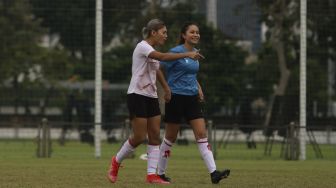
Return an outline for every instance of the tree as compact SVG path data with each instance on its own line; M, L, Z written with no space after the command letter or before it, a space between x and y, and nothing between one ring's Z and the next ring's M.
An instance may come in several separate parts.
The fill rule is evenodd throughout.
M131 56L134 49L133 45L128 44L124 44L126 45L116 47L114 48L110 51L105 53L103 58L104 60L103 78L107 80L112 83L127 83L130 81L131 75Z
M307 0L307 6L308 10L307 17L308 20L307 25L309 31L307 36L308 44L307 54L309 59L312 61L313 65L312 65L314 73L312 77L308 79L309 83L313 82L317 84L309 84L308 86L310 91L315 91L308 94L308 104L312 107L318 101L319 107L320 105L319 111L326 112L327 116L331 117L332 111L332 101L335 101L335 97L336 84L329 86L331 90L331 93L326 93L328 86L327 84L333 84L328 82L328 76L333 76L328 74L329 71L335 75L335 66L330 65L335 64L336 58L336 40L335 42L336 34L336 15L335 11L336 6L335 1L317 1ZM321 74L315 74L318 70ZM336 81L336 77L334 77L334 82Z
M297 80L295 80L292 74L298 74L292 72L299 64L299 58L298 54L299 46L298 44L299 40L299 32L297 32L299 27L299 14L298 16L299 5L297 1L287 0L282 0L268 1L258 0L257 3L262 11L262 20L268 28L266 35L267 37L266 45L270 47L269 51L272 56L269 58L261 59L261 61L268 61L270 60L277 63L278 67L278 79L274 93L274 104L268 113L266 120L266 125L275 123L277 117L283 121L284 103L291 98L299 95L297 92L287 90L289 83L296 85ZM294 114L296 114L295 110L291 110L291 121L295 120ZM269 57L266 53L263 57ZM294 104L292 105L298 106L298 104ZM286 93L288 97L285 98ZM283 122L286 124L290 122ZM272 63L271 61L266 63Z
M15 78L21 73L25 72L31 67L32 63L38 59L38 55L41 48L38 43L44 31L39 25L39 21L34 19L33 15L29 11L29 7L27 3L19 1L12 1L2 0L0 3L0 8L2 13L0 16L0 38L2 42L1 51L0 50L1 61L0 65L1 77L0 81L2 82L10 77Z
M70 0L47 1L43 0L31 0L32 6L34 7L33 11L36 16L42 19L42 26L49 28L49 34L59 34L60 42L65 48L71 52L72 56L80 60L81 64L75 64L75 74L79 75L84 79L94 79L94 64L93 66L95 51L95 0ZM141 11L145 5L145 0L139 0L135 1L131 0L125 0L121 3L117 0L105 0L103 3L103 42L105 47L111 44L112 39L117 38L124 39L118 35L131 33L134 36L134 28L135 18L141 17L142 12Z
M59 49L49 49L42 46L42 39L47 30L40 26L40 20L35 18L31 11L30 6L26 1L14 0L10 1L6 0L2 0L0 3L0 9L2 13L0 16L0 41L4 41L1 43L0 60L0 68L1 74L0 81L2 85L7 83L6 87L12 87L14 91L12 95L6 97L12 97L15 108L20 104L24 103L28 112L29 100L29 96L26 95L28 90L38 89L42 93L43 88L48 88L54 80L61 78L65 78L67 74L69 58L65 52ZM45 95L44 101L47 102L49 96ZM41 109L41 113L43 113L43 109Z
M267 41L275 52L276 53L280 76L276 91L275 90L276 95L282 96L285 94L290 75L290 71L289 67L288 67L292 60L298 59L297 54L298 42L297 40L300 33L296 32L299 27L299 19L298 11L299 5L296 1L288 0L286 1L278 0L275 1L259 1L259 4L263 11L263 20L269 28L267 35L268 39Z
M268 63L277 56L279 68L279 76L278 87L275 94L279 96L288 95L299 94L299 32L299 2L291 0L283 1L265 1L261 0L257 2L263 13L262 21L267 25L268 29L267 36L267 40L263 48L260 53L260 65ZM336 37L334 24L336 16L333 9L336 5L330 1L316 2L308 1L307 24L308 22L307 51L307 93L308 111L310 114L313 110L313 101L319 101L326 105L327 92L327 65L328 59L335 60L335 40L329 40ZM290 81L290 86L286 86Z

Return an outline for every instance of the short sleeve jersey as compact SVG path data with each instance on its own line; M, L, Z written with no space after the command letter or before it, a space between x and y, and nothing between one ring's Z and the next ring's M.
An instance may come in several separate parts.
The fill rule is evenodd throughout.
M132 76L129 87L127 93L129 94L134 93L145 96L153 98L158 98L157 92L156 81L156 73L160 66L160 62L147 56L152 52L156 50L144 40L137 44L134 50L132 58Z
M160 62L162 67L164 67L167 79L168 84L173 94L188 95L188 96L197 95L198 93L197 73L199 69L199 62L190 58L182 58L177 60L168 62ZM175 53L182 53L187 52L187 49L183 46L185 45L178 45L170 50L170 52Z

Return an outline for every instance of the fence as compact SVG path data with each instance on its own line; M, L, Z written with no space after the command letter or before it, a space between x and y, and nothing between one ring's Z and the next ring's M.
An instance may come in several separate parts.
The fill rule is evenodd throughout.
M200 65L198 80L203 89L206 99L204 110L207 119L211 119L219 133L230 135L230 141L234 134L227 130L242 130L249 133L249 129L231 128L235 125L248 125L253 130L263 130L266 126L274 129L287 126L292 122L299 122L300 80L299 74L300 64L300 1L259 1L239 0L235 1L175 0L166 1L126 0L122 2L112 0L103 2L102 13L102 114L103 135L112 130L118 130L124 123L124 119L128 116L125 97L131 73L131 57L135 44L142 39L140 31L149 19L157 17L165 21L168 29L168 40L159 50L166 51L175 46L179 36L180 28L185 21L195 21L200 25L201 41L198 47L206 58ZM81 2L66 0L54 2L39 0L22 1L18 0L0 0L0 44L2 49L0 53L0 125L2 138L15 138L35 131L42 118L46 117L51 125L51 136L54 140L65 124L77 126L80 132L86 133L91 131L94 124L95 107L95 51L96 17L95 0L90 0ZM307 97L306 101L307 123L308 130L312 128L318 143L334 143L330 135L334 135L336 113L335 90L335 29L335 3L331 1L316 2L307 0ZM80 139L80 133L72 130L74 139ZM240 142L246 138L241 133L237 137ZM266 143L264 137L260 135L260 141ZM223 138L221 134L216 134L217 139Z
M221 124L208 119L207 124L209 138L215 158L220 159L276 159L297 160L299 156L299 139L298 135L299 125L293 124L287 126L267 128L253 125L225 124ZM70 143L80 143L81 147L94 148L94 136L93 124L81 123L79 122L71 124L64 122L49 122L44 118L40 123L29 128L25 128L18 126L15 128L0 128L0 138L1 142L10 143L15 143L19 142L26 143L36 149L36 153L37 157L49 157L62 155L60 148L72 147ZM324 159L333 160L336 155L335 149L336 141L336 132L330 126L323 129L319 127L309 127L306 138L307 146L308 159ZM124 121L113 123L113 129L103 129L99 137L102 139L103 148L102 153L108 153L110 148L105 145L120 145L130 136L130 122L126 118ZM194 139L193 131L189 129L189 125L183 125L182 130L175 144L179 147L193 147ZM164 127L162 124L161 136L163 136ZM81 127L88 127L85 132ZM27 155L33 155L33 153L27 153Z

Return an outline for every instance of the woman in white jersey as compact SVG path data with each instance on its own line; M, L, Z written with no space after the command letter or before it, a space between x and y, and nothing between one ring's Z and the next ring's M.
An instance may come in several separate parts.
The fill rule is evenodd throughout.
M181 123L187 122L192 127L199 150L210 174L211 182L215 184L219 183L220 180L229 176L230 170L226 169L222 171L217 170L213 155L207 139L204 117L201 107L200 101L204 100L203 92L197 80L197 73L199 69L199 61L188 58L183 58L170 62L160 62L166 72L166 77L172 94L171 99L165 106L165 116L164 120L166 123L165 136L160 148L160 157L158 165L158 174L164 181L170 181L170 178L166 177L165 173L171 148L176 139ZM170 52L175 53L181 53L197 51L195 47L198 43L200 39L199 29L196 23L188 22L181 29L180 40L179 45L171 49Z
M116 183L119 168L121 163L128 155L134 151L137 146L144 142L144 141L148 136L147 155L147 175L146 180L148 183L165 184L169 184L169 182L161 179L156 173L157 163L158 165L160 138L160 125L161 115L159 107L156 84L156 76L163 87L165 92L165 98L168 102L170 99L170 90L164 78L162 73L159 69L160 64L159 61L171 61L182 58L188 57L194 59L202 58L203 56L197 52L175 53L162 53L155 50L154 47L164 44L167 38L167 30L165 25L160 19L153 19L148 22L147 26L142 29L144 40L137 44L136 48L134 50L132 60L132 76L127 95L127 101L132 127L133 134L123 145L116 155L112 157L111 164L108 174L108 178L112 183Z

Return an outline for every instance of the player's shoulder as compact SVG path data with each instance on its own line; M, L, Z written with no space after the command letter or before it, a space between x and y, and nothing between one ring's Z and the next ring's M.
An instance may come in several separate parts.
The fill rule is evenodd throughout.
M141 40L143 41L138 42L136 46L136 48L142 48L147 47L151 47L145 40Z
M145 54L150 51L154 51L155 49L145 41L143 40L138 43L137 44L134 50L134 53L137 54L141 54L145 53Z
M176 46L170 49L170 52L177 53L181 53L185 52L185 50L183 46L184 45L180 45Z

